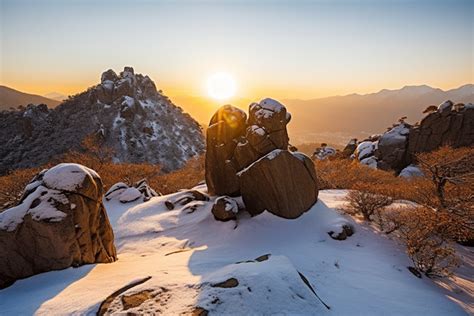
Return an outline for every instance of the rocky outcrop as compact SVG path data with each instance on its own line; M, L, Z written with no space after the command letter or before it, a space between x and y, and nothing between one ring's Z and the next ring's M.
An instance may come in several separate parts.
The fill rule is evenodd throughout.
M19 205L0 213L0 288L6 287L16 280L43 272L94 263L109 263L117 260L113 232L109 222L107 214L102 203L103 187L100 177L92 170L77 164L60 164L50 169L43 171L36 176L27 187Z
M438 107L438 110L430 113L422 119L420 123L411 128L408 139L407 154L408 158L412 159L415 154L421 152L428 152L438 148L445 144L454 147L472 146L474 143L474 104L468 104L467 105L459 104L453 105L452 101L447 101Z
M368 139L359 143L355 152L355 157L362 163L372 167L387 170L393 170L399 173L405 168L415 162L415 154L422 152L427 152L435 150L444 145L448 145L455 148L466 146L472 146L474 143L474 104L454 104L449 100L436 107L431 105L423 112L427 114L420 122L413 125L407 124L403 118L386 132L377 139ZM408 175L407 171L403 175Z
M206 181L209 193L213 195L242 196L246 209L253 215L257 215L266 210L285 218L296 218L309 209L317 200L318 191L316 175L313 163L309 158L300 153L293 153L288 150L289 142L286 126L292 117L282 104L272 99L265 99L258 103L252 103L249 108L249 114L248 119L243 111L229 105L220 108L212 118L207 133L206 170Z
M54 109L49 109L44 105L35 106L31 105L23 110L0 112L0 167L0 175L11 169L33 167L49 162L52 158L73 149L79 149L84 138L92 134L100 135L100 146L112 149L114 162L148 163L159 164L164 172L182 167L189 158L203 153L205 144L201 128L197 122L170 101L161 91L157 91L154 83L149 77L135 73L132 67L127 67L118 75L112 70L107 70L102 74L100 83L79 94L73 96Z

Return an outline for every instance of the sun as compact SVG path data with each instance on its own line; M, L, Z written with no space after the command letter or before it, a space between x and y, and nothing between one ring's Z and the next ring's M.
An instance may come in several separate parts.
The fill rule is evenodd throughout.
M220 100L225 100L230 98L234 96L236 91L236 83L234 79L230 74L223 72L213 73L208 79L207 82L207 89L209 96L215 99Z

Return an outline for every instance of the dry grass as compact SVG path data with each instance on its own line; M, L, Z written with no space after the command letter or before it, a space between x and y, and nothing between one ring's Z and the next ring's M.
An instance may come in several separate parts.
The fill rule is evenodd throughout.
M0 177L0 211L13 206L17 204L23 193L25 187L36 174L43 169L47 169L61 162L70 163L77 163L95 170L100 176L106 190L116 183L121 182L131 185L142 179L146 179L148 183L154 190L163 194L167 194L175 192L181 189L191 188L204 179L204 155L189 160L187 164L182 168L173 172L167 173L163 173L158 165L148 164L138 164L124 163L116 164L111 162L112 154L110 150L99 145L92 137L88 137L83 143L81 150L71 151L49 163L38 168L20 169L15 170L8 174Z
M322 189L352 189L347 197L348 205L345 211L352 215L362 215L364 219L371 222L384 232L396 234L406 247L408 256L412 259L415 268L429 277L449 275L458 263L452 242L473 243L474 236L474 148L457 148L443 147L430 153L419 154L416 158L426 176L409 179L399 178L388 172L371 169L356 162L339 159L316 161L316 168ZM411 206L395 211L386 208L394 200L405 200L415 202L415 206Z

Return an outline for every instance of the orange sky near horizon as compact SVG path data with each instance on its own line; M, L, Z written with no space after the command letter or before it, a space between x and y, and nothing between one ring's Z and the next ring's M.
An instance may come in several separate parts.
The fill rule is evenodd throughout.
M356 93L362 94L377 92L383 89L398 89L406 85L427 85L445 90L474 82L474 42L472 14L474 10L474 2L467 0L413 0L409 1L373 0L255 1L127 1L123 0L109 1L2 0L0 10L0 84L25 92L42 95L53 92L69 95L80 92L99 82L101 73L110 68L120 73L124 66L133 66L136 73L149 75L156 85L179 106L197 106L201 104L240 103L270 97L277 99L308 99ZM208 77L217 72L227 72L233 76L237 84L236 96L228 100L216 102L210 98L205 86Z

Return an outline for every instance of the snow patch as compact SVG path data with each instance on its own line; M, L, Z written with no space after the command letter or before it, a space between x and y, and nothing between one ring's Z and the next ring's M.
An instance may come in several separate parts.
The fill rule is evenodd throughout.
M47 220L52 222L56 222L60 221L67 216L67 214L58 210L56 207L55 203L67 204L69 202L66 196L59 191L50 189L49 189L41 185L36 188L36 190L28 195L22 203L5 211L0 213L0 230L12 231L16 229L17 226L23 222L26 215L30 215L34 221L38 221Z
M412 164L408 166L401 170L399 177L410 178L414 177L418 177L423 176L423 173L419 167L415 165Z
M73 163L62 163L53 167L46 171L43 177L43 181L45 185L49 188L59 190L73 191L77 189L83 182L86 176L89 176L93 178L100 178L97 173L93 170L81 165Z

